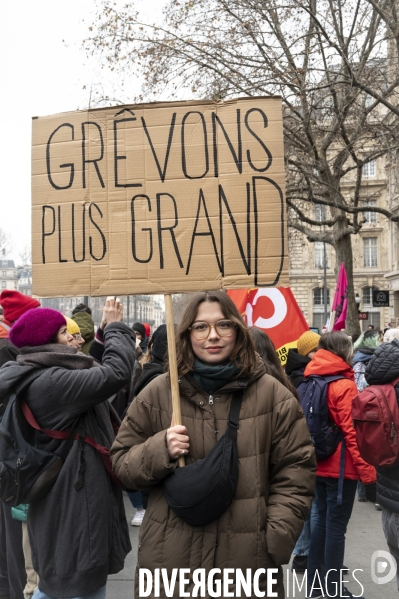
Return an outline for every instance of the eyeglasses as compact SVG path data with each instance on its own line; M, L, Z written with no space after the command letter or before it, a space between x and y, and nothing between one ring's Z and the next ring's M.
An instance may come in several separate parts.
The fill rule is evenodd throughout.
M199 339L206 339L209 335L212 328L214 328L217 334L221 337L226 337L231 336L233 332L236 325L232 321L228 320L219 320L215 325L211 325L205 321L197 321L190 327L188 329L192 334L194 338Z
M82 337L80 333L76 333L78 334L73 334L72 337L76 340L78 341L82 339Z

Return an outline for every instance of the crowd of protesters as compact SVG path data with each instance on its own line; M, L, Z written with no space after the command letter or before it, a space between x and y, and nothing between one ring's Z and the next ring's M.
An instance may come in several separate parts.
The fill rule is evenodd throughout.
M131 546L123 501L123 485L136 512L131 524L141 527L137 570L223 568L241 569L278 568L276 589L280 598L285 597L281 567L294 553L293 568L313 579L315 573L344 570L345 533L351 515L357 487L359 502L371 498L383 512L384 530L391 553L399 561L397 518L399 513L399 468L376 470L361 459L351 418L352 399L369 384L382 384L399 376L399 330L388 330L383 340L381 331L372 330L363 334L355 344L343 331L319 335L309 330L298 339L296 350L290 350L284 371L272 342L263 331L247 327L232 300L223 292L200 292L190 299L175 332L182 424L174 424L168 364L166 325L162 325L152 334L147 323L135 323L132 328L123 323L123 308L117 298L106 299L101 322L95 327L89 306L80 303L69 316L42 306L36 299L6 289L0 296L2 319L0 330L0 401L5 405L10 394L18 387L41 428L36 434L36 445L60 455L68 441L52 438L42 431L67 431L76 434L59 475L47 495L28 506L0 505L0 599L105 599L107 576L121 571ZM234 498L220 517L202 527L194 527L180 519L169 506L164 493L164 482L175 470L182 455L187 466L203 460L228 429L230 403L239 390L242 396L237 439L238 474ZM344 436L331 457L317 462L304 415L300 406L301 384L311 376L340 375L328 385L327 402L330 417ZM352 597L348 588L339 589L338 576L328 576L320 589L308 587L307 594L313 599L324 595ZM267 573L259 577L259 590L267 591ZM100 455L99 446L110 455Z

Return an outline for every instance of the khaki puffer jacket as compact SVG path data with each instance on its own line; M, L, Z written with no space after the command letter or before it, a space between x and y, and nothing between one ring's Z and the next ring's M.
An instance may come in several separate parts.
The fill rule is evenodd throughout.
M226 431L232 392L245 386L238 433L239 476L234 500L224 514L217 520L203 527L194 528L184 523L169 509L164 496L162 482L177 465L170 460L166 444L166 431L171 425L172 410L169 375L165 374L152 381L137 397L131 405L110 452L115 472L128 488L151 489L148 505L140 533L135 596L139 598L138 585L139 569L167 568L170 577L172 568L206 569L219 568L241 569L245 575L245 569L274 568L279 565L278 584L271 589L278 592L278 598L284 598L284 592L281 565L288 562L310 508L315 486L316 461L307 425L298 402L285 387L265 372L264 364L259 360L257 371L251 378L231 381L211 397L201 390L190 376L186 375L180 381L182 423L186 426L190 440L190 450L186 460L186 465L203 458ZM260 577L259 589L266 591L266 576ZM161 582L161 598L166 596ZM177 582L174 597L179 597ZM192 586L186 586L188 593Z

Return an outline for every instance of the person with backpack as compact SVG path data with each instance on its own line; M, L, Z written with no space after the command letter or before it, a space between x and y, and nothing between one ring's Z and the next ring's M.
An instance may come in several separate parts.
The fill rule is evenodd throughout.
M399 591L399 458L396 454L396 463L389 467L377 466L377 483L376 487L377 501L382 507L382 524L384 533L389 549L397 564L397 582ZM392 337L392 342L381 344L375 351L366 369L365 378L369 386L378 386L396 383L394 388L395 394L393 400L399 402L399 382L396 382L399 377L399 338ZM386 443L384 425L383 421L378 427L379 438L373 438L373 445L372 449L374 456L378 463L377 447L384 447ZM393 405L389 412L394 413L398 411L397 406ZM399 421L393 422L399 435ZM387 421L385 429L390 430L392 423ZM372 392L370 387L366 390ZM396 328L391 330L398 331Z
M326 593L333 597L354 597L345 586L340 593L341 583L340 572L343 568L346 529L352 512L358 480L369 486L376 481L375 469L361 458L357 445L355 432L352 422L352 401L357 393L353 370L350 365L353 351L351 339L343 332L334 331L321 336L316 354L306 368L304 385L307 380L307 389L315 391L317 385L322 384L324 388L324 405L321 397L319 405L312 410L307 410L314 397L298 388L301 404L304 409L315 445L316 455L325 457L317 461L316 497L317 517L311 537L308 561L307 578L307 596L312 598L321 597ZM329 424L324 431L324 424L317 432L317 423L323 421L317 415L328 409ZM334 377L329 382L327 377Z
M8 599L24 599L25 590L27 582L26 559L24 552L24 541L23 526L20 520L13 519L11 507L0 501L0 597ZM9 338L9 333L12 326L25 312L31 309L40 307L40 301L14 290L3 290L0 295L0 304L3 310L3 320L0 326L0 367L10 361L15 361L20 351L12 343ZM0 412L0 419L3 413Z
M106 470L106 456L98 451L109 449L115 436L111 411L107 399L130 381L135 356L135 338L130 328L122 323L123 311L118 300L108 297L103 314L106 325L104 335L105 349L101 366L94 366L92 358L82 354L70 344L72 339L67 330L65 318L57 311L46 308L28 310L11 328L10 339L20 352L16 362L9 362L0 371L0 401L5 403L16 389L32 413L39 428L35 436L35 447L61 456L73 430L72 442L58 476L47 494L31 502L28 514L28 528L31 545L33 566L39 577L39 586L33 595L34 599L84 598L89 599L104 599L107 576L123 569L125 556L131 549L121 487L115 484L111 469ZM64 440L53 435L65 433Z
M367 383L365 377L366 366L370 361L376 349L382 342L382 332L375 329L371 329L361 334L354 344L355 353L352 360L352 364L354 372L354 380L359 393L367 387ZM359 480L357 489L359 502L367 502L365 485ZM378 503L374 503L377 510L381 509Z
M280 599L285 597L281 565L288 562L294 545L309 511L314 489L315 458L307 426L298 402L288 389L266 373L264 362L256 353L249 331L235 305L226 293L218 290L195 294L186 306L176 333L176 345L182 425L172 423L172 405L169 372L158 376L141 391L130 406L111 450L114 470L127 487L150 491L147 509L141 528L135 594L139 598L139 576L140 570L188 568L186 591L193 589L192 571L203 568L206 577L213 568L247 569L278 568L277 584L272 587ZM185 520L170 496L172 481L198 470L219 447L230 447L228 439L236 439L236 453L218 473L226 478L233 493L225 499L224 489L220 489L223 500L214 495L209 503L202 496L202 486L196 478L191 485L180 485L179 502L186 502L187 495L201 495L201 510L196 507ZM259 575L259 590L267 591L267 573ZM181 455L186 459L186 468L176 468ZM165 587L160 584L160 597L166 597ZM210 477L213 486L213 475L206 469L203 474ZM234 594L234 576L229 590ZM189 524L197 520L200 515L202 524ZM154 588L149 597L155 597Z

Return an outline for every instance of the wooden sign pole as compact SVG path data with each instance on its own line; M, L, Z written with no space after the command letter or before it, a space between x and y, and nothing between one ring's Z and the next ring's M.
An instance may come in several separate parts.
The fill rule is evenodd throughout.
M169 372L170 376L173 416L175 425L181 425L182 423L181 417L180 400L177 366L175 336L172 294L165 294L164 296L165 304L168 351ZM178 460L179 466L182 467L185 465L185 461L184 456L180 456Z

